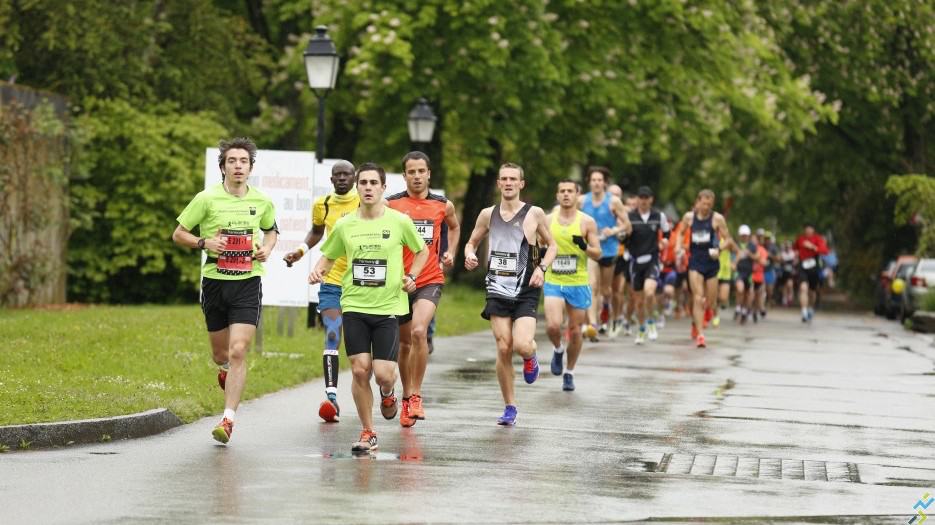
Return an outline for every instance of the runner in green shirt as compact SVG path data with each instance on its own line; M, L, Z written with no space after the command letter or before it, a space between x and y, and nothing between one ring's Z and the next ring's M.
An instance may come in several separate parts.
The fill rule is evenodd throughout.
M208 251L208 259L202 270L202 306L215 362L219 365L218 381L225 394L224 417L212 433L216 441L228 443L246 379L245 354L255 334L260 315L262 291L260 276L264 275L263 262L267 260L278 238L274 207L270 198L246 184L256 158L257 148L251 139L238 138L220 142L218 163L222 174L222 183L198 193L178 217L178 225L172 236L174 242L180 246ZM200 236L191 233L197 226Z
M386 186L386 176L383 168L373 163L364 163L357 170L357 187L360 198L360 209L339 220L321 250L323 255L309 275L309 284L320 283L338 257L347 256L348 268L343 277L341 303L344 320L345 350L351 362L353 378L352 392L363 429L358 441L351 446L353 452L368 452L377 448L377 437L373 430L371 376L375 376L381 395L381 412L385 419L393 419L398 411L397 400L394 390L399 343L399 329L397 317L409 312L408 294L416 289L415 280L430 257L423 240L409 217L386 206L383 197ZM409 274L404 275L403 246L408 247L415 255Z

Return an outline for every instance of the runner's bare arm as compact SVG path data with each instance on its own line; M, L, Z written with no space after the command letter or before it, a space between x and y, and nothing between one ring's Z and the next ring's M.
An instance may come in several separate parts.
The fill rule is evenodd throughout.
M681 221L682 229L676 237L675 248L676 254L680 253L684 253L685 247L683 244L683 236L681 232L684 231L684 228L690 228L692 216L692 212L686 212L683 216Z
M620 233L626 233L628 236L632 231L632 226L629 220L629 216L623 203L619 197L612 196L611 203L611 208L617 220L617 231L612 234L616 235Z
M442 256L442 262L444 266L449 268L453 266L458 249L458 244L460 237L460 225L454 205L451 201L447 201L445 221L448 227L448 250Z
M194 235L187 229L181 225L178 225L172 236L173 241L179 246L187 248L197 249L200 237ZM220 233L218 233L212 238L205 238L204 249L216 252L220 252L226 247L226 243L221 240Z
M730 242L733 242L729 229L727 225L726 220L723 215L714 211L713 224L717 231L720 239L724 240L725 239Z
M597 261L602 257L602 251L598 235L596 223L593 218L586 216L582 216L582 231L585 237L587 244L586 254L590 259Z
M331 269L334 264L335 260L322 256L309 274L308 279L309 284L315 284L323 282L324 277Z
M304 243L310 249L319 243L324 235L325 227L324 225L313 225L312 228L306 236ZM289 266L303 257L307 250L302 245L294 250L287 253L283 258Z
M266 262L274 247L278 240L278 233L274 228L268 231L264 231L263 242L260 248L254 253L254 258L262 262Z
M549 268L557 255L557 244L551 233L544 211L540 207L533 206L530 211L531 214L536 221L536 235L539 241L546 244L548 247L545 254L540 261L540 265L535 268L530 278L529 285L533 287L541 287L544 283L544 273L541 268L541 264Z
M479 214L470 238L466 244L464 249L465 259L465 268L470 271L476 268L478 264L476 252L476 246L488 235L491 214L493 210L493 206L482 210Z

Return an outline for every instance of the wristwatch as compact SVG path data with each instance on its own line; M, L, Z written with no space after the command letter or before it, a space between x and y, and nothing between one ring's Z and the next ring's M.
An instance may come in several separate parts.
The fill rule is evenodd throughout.
M543 263L538 266L538 268L544 273L546 273L548 266Z
M411 274L406 274L406 277L410 278L410 279L414 284L416 281L416 280L415 276L410 273Z
M205 238L199 238L197 242L197 245L198 249L204 249L205 245Z

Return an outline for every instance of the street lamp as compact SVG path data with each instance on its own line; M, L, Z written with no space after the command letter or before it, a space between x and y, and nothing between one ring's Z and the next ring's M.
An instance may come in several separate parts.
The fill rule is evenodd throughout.
M420 98L409 113L408 120L408 124L409 134L411 142L426 144L431 143L433 136L437 118L425 98Z
M316 34L310 41L303 55L309 84L318 100L318 115L316 159L318 163L322 162L324 154L325 98L328 91L334 88L340 61L333 42L327 34L327 26L319 26L315 28Z

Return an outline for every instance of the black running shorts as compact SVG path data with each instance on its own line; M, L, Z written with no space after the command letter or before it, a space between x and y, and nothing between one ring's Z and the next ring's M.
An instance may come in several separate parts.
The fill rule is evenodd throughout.
M798 274L798 283L807 282L809 291L814 291L819 289L821 283L819 271L821 271L817 267L807 270L799 267Z
M600 267L604 268L614 266L615 262L617 258L616 256L611 256L609 257L602 257L597 261Z
M630 265L628 260L621 256L618 256L615 262L615 266L614 275L623 275L626 282L631 282Z
M631 260L630 268L630 272L632 280L631 283L632 289L637 292L641 292L643 290L646 280L656 280L659 275L659 270L658 265L654 262L643 264L638 264Z
M258 275L247 279L237 280L223 280L207 278L203 278L201 304L208 332L213 332L222 330L235 323L257 325L260 317L262 293L261 279Z
M416 291L408 295L409 307L409 313L398 317L399 326L409 323L412 319L413 308L416 301L421 299L431 301L437 307L441 299L443 284L428 284L416 289Z
M485 320L490 320L491 317L508 317L515 320L521 317L536 317L542 288L529 287L521 292L516 298L507 298L496 296L488 296L485 307L481 315Z
M345 342L345 351L348 357L369 352L374 360L397 361L399 350L399 323L396 315L380 315L343 311L343 327Z

